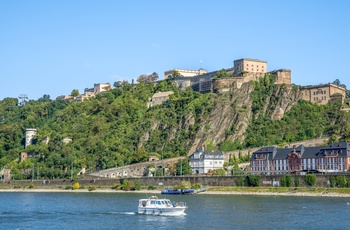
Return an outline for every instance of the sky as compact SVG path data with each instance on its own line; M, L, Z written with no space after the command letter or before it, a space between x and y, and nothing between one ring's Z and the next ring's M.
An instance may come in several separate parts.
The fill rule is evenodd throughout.
M174 1L154 0L141 1L91 0L61 0L57 1L37 0L2 0L0 6L0 101L7 97L18 98L20 94L27 94L30 99L36 100L46 94L52 99L62 95L68 95L76 88L82 94L85 88L93 88L94 83L112 83L119 81L136 79L143 74L159 73L159 79L163 79L165 71L176 68L195 70L203 68L210 72L234 66L232 61L243 58L250 58L268 61L268 71L285 68L292 70L292 83L299 85L314 85L332 82L338 79L350 89L350 1L346 0L292 0L259 0L241 1L219 0L212 1L202 0L178 0Z

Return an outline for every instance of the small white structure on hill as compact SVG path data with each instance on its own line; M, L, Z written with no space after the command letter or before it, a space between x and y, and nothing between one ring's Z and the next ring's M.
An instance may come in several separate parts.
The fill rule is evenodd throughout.
M203 174L208 173L209 170L222 169L224 164L224 153L222 152L213 152L215 151L210 152L203 149L205 148L200 148L202 149L197 149L189 158L189 162L192 172L197 175L199 174Z
M31 144L32 144L32 141L36 134L36 129L32 128L27 128L26 131L25 147L25 148Z

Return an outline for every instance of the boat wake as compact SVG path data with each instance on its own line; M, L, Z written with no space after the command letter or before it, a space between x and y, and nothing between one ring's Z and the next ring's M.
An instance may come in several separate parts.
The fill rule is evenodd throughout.
M125 215L137 215L137 212L120 212L116 214Z

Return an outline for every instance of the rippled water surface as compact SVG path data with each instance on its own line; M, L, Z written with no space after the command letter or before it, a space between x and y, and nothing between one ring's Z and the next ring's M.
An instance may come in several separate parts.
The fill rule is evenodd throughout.
M350 198L285 197L271 196L208 195L198 194L198 195L168 196L172 201L185 201L189 207L185 216L148 216L136 214L138 198L145 198L147 194L127 193L42 193L20 192L12 193L0 192L0 229L187 229L323 229L350 229Z

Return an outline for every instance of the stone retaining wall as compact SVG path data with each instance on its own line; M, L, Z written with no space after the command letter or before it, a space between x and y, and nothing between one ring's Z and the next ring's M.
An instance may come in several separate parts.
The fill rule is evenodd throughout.
M183 181L188 181L192 184L199 183L204 186L236 186L235 180L239 179L239 176L181 176L176 177L152 177L130 178L107 179L103 178L97 178L73 180L55 180L15 181L17 180L9 181L4 181L0 182L0 189L9 187L16 188L25 188L33 184L35 188L56 187L60 187L64 188L68 186L72 186L75 182L79 182L80 186L85 186L86 187L93 186L97 187L102 186L110 186L121 185L124 180L133 181L140 181L142 186L177 186ZM260 186L279 186L282 175L261 175ZM329 177L332 175L317 175L316 187L329 187ZM293 175L292 188L294 185L294 180L299 177L300 187L304 187L308 185L304 181L305 176L297 175ZM350 181L350 174L340 174L345 176ZM247 179L247 175L241 175L244 177Z

